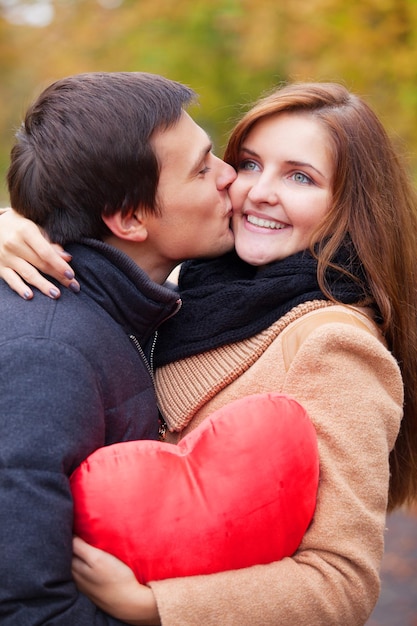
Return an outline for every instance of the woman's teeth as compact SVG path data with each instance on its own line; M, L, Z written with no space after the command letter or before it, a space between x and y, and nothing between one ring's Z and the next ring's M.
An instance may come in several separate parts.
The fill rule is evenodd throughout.
M247 215L247 221L252 224L260 227L272 229L283 229L286 225L282 223L273 220L269 220L261 218L256 217L252 215Z

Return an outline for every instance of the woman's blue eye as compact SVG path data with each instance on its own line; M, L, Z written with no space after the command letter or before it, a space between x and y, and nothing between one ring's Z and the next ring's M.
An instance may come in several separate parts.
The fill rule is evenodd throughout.
M258 167L258 166L254 161L250 160L244 160L239 164L238 169L240 170L251 171L255 171Z
M296 182L306 184L311 184L312 182L311 178L301 172L297 172L293 174L293 180Z

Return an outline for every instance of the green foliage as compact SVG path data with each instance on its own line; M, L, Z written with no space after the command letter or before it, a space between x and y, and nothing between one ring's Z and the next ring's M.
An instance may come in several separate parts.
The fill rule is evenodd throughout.
M65 75L88 71L145 71L158 73L191 85L200 95L200 106L191 111L195 118L212 136L219 154L223 149L230 129L237 118L260 94L286 80L335 80L364 95L381 116L388 130L403 141L410 156L411 167L417 174L417 0L302 0L259 0L255 3L248 0L51 0L0 0L0 176L4 179L14 132L28 103L46 84ZM10 7L49 5L54 10L53 21L43 26L11 23ZM0 206L7 203L6 189L0 186Z

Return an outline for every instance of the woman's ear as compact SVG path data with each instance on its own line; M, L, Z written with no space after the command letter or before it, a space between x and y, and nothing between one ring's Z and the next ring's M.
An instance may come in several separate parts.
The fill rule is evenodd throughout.
M148 232L146 226L146 218L145 220L143 210L137 209L128 214L123 215L120 211L110 216L102 216L102 219L106 225L115 236L123 240L141 242L146 240L148 236Z

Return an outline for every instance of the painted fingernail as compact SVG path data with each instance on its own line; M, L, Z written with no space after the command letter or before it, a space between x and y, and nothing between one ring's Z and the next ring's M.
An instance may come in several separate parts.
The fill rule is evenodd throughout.
M71 282L69 285L69 289L73 292L75 293L79 293L80 289L80 285L79 284L75 282Z
M52 287L49 291L50 296L54 299L56 299L59 295L59 291L57 289L53 288Z
M31 292L30 291L26 291L23 293L23 297L25 300L29 300L32 296Z
M66 270L64 273L64 275L67 279L72 280L74 277L74 272L71 270Z

